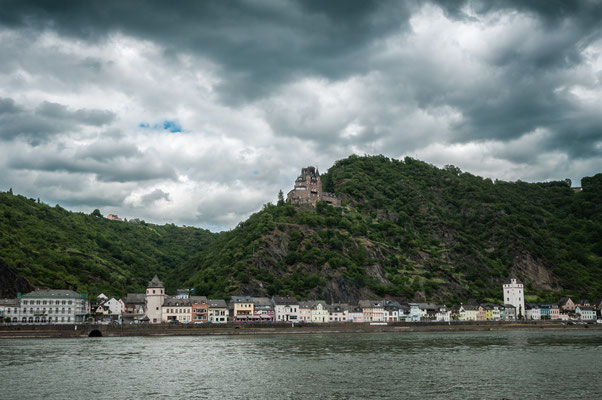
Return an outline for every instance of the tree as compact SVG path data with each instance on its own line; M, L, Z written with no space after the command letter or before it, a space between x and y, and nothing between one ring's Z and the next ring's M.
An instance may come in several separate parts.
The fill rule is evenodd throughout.
M91 216L98 217L98 218L102 218L104 216L100 213L99 209L95 209L91 214Z
M13 195L13 192L12 187L8 189L10 190L7 192L11 195Z
M277 205L279 206L283 206L285 203L282 190L279 190L278 196L278 200Z

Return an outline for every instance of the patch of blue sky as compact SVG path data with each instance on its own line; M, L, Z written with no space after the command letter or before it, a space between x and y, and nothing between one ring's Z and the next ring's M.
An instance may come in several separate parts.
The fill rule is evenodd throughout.
M157 129L155 130L162 129L174 133L182 132L182 128L180 124L176 121L172 120L166 120L161 124L157 124L151 125L147 122L143 122L139 123L139 127L141 128L150 129Z
M163 129L173 133L181 132L182 130L181 126L178 122L167 120L163 122Z

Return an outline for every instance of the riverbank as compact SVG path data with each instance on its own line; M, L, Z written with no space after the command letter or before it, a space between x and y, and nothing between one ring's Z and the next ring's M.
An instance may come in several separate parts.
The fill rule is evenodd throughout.
M552 321L534 321L532 322L468 322L434 323L430 322L418 323L393 323L386 325L377 325L350 323L344 324L222 324L185 325L103 325L91 324L69 325L8 325L0 326L0 338L59 338L96 337L160 336L195 336L218 335L247 335L302 334L349 333L409 332L439 332L521 330L579 330L583 329L602 330L602 324L569 324Z

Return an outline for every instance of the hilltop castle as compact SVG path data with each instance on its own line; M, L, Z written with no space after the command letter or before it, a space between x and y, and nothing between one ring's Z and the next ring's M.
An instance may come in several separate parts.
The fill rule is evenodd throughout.
M319 171L314 166L309 166L305 168L302 168L300 176L295 180L294 187L287 195L287 202L297 206L304 205L308 205L314 207L318 201L323 201L334 206L340 206L341 203L334 193L323 192Z

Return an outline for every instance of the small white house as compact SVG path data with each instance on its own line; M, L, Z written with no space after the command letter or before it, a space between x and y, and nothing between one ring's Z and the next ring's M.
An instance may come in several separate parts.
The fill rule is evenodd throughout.
M525 307L525 318L528 320L541 320L541 314L539 306L535 304L527 304Z
M406 322L421 322L422 312L418 303L409 303L410 309L409 318L406 319Z
M111 315L121 315L122 313L122 303L118 300L114 298L112 298L100 303L104 306L108 307L109 310Z
M445 306L439 306L437 311L435 315L436 315L436 321L439 322L450 322L451 318L451 310Z

